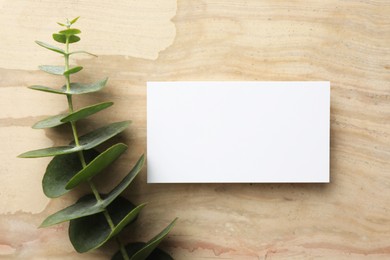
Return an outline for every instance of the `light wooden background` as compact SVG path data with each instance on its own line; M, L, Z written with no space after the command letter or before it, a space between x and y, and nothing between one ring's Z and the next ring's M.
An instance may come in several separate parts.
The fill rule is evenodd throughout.
M16 159L17 154L28 150L67 143L70 137L67 127L47 131L30 129L33 123L45 117L66 110L65 97L27 90L28 84L61 85L63 80L36 70L40 64L63 64L60 57L35 45L34 40L52 42L50 35L59 28L54 22L81 15L78 26L83 32L81 42L76 46L98 54L99 58L80 56L71 63L85 66L78 79L84 82L97 80L106 76L110 78L108 87L101 93L75 99L78 107L98 101L112 100L116 105L85 122L84 132L110 121L133 119L133 124L119 139L131 145L130 149L100 184L107 182L113 186L146 148L146 81L151 80L327 80L331 81L331 184L234 184L146 185L146 170L125 194L137 202L150 202L138 221L142 224L136 229L129 229L125 236L128 241L147 240L178 215L179 222L162 246L177 259L390 259L390 1L386 0L277 0L252 0L240 1L218 0L146 0L138 1L46 0L40 1L0 0L0 201L0 259L107 259L114 249L112 245L84 255L75 253L67 237L67 224L45 229L36 229L45 216L71 203L86 190L82 188L62 198L49 200L44 197L39 184L49 159Z

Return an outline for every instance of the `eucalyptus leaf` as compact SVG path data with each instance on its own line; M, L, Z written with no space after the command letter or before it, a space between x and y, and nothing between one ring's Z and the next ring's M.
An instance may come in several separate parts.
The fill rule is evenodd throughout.
M65 67L63 66L44 65L40 65L42 66L39 66L39 69L46 72L50 74L57 75L64 75L65 69Z
M157 248L152 251L152 253L144 260L173 260L173 259L169 254L158 248ZM146 244L147 243L141 242L134 242L136 243L131 243L126 245L125 248L129 257L133 256L136 252L142 249ZM120 250L112 257L112 259L110 260L124 260Z
M61 119L61 122L65 123L67 122L76 121L87 117L96 113L109 107L113 105L113 102L103 102L105 103L101 103L86 107L81 109L66 116Z
M115 227L112 230L105 218L103 213L91 215L71 220L69 227L69 237L74 248L80 253L86 252L101 246L118 233L128 224L135 220L141 210L146 205L143 204L136 207L127 200L122 197L118 197L113 203L109 205L106 209L110 216Z
M176 223L177 219L176 217L167 227L149 241L138 251L129 259L132 260L143 260L147 258L155 249L168 234Z
M20 158L31 158L48 157L65 154L68 154L76 152L81 151L83 147L81 146L59 146L57 147L52 147L35 150L30 151L23 153L18 156Z
M40 68L39 69L48 73L56 75L68 75L76 73L83 69L83 67L79 66L74 67L67 70L66 71L64 66L42 65L38 67Z
M99 247L102 245L110 239L120 233L122 230L136 219L138 215L141 211L146 205L146 203L143 203L132 210L124 217L118 222L120 223L116 223L110 234L103 243L102 243L97 247Z
M84 197L74 204L47 217L42 223L39 227L46 227L61 223L67 221L74 219L80 218L98 213L103 211L106 209L92 196L87 196L89 197Z
M78 67L74 67L67 70L63 72L63 75L68 76L68 75L76 73L83 69L83 67L81 66L76 66Z
M64 43L65 45L66 41L66 36L62 34L60 34L56 33L52 35L53 39L58 42L60 43ZM74 43L80 41L80 37L79 37L75 35L70 35L69 38L68 42L70 43Z
M39 41L35 41L36 43L42 47L43 47L50 50L64 55L66 54L65 51L55 46Z
M82 165L79 159L78 153L71 153L73 154L60 155L56 156L51 160L46 169L42 182L42 187L44 192L47 197L54 198L58 197L70 191L64 188L69 181L74 176L82 169ZM85 162L89 163L100 154L93 149L82 152L84 153Z
M97 129L80 137L79 139L79 143L81 147L85 150L87 150L95 147L104 142L123 131L127 128L131 121L124 121L120 122L112 123L106 126ZM74 142L72 142L71 145L74 145Z
M124 121L122 122L113 123L95 130L89 133L84 135L79 138L79 146L75 146L74 142L67 146L52 147L29 151L19 155L18 157L23 158L28 158L47 157L77 152L79 151L91 149L106 141L114 136L118 134L127 128L131 121Z
M58 33L61 34L68 36L78 34L82 33L81 32L79 29L71 28L63 30L62 30Z
M81 16L79 16L75 18L70 21L70 23L71 25L75 23L80 17Z
M98 156L85 167L82 169L69 180L65 188L69 190L75 187L82 182L88 180L94 176L102 171L116 160L127 148L126 144L120 143L109 148Z
M83 94L95 92L99 91L103 88L104 88L108 80L108 78L106 78L104 79L90 84L76 83L70 83L70 90L66 92L66 88L65 84L62 88L63 90L66 94Z
M60 114L58 115L52 116L45 119L39 121L32 126L32 128L37 129L42 129L55 127L61 125L65 123L65 122L61 121L68 115L66 114Z
M88 214L91 212L96 212L97 209L95 207L101 208L105 208L109 206L113 203L118 199L120 194L125 190L138 174L142 168L144 161L144 156L141 157L127 176L125 176L122 180L108 195L104 196L104 199L98 204L91 205L87 204L92 208L88 210L86 209L81 210L79 206L76 206L77 203L48 217L48 220L45 220L43 225L45 226L57 224L66 221L70 219L75 219L79 217L86 216L82 214L90 215L95 213ZM65 177L58 185L62 191ZM59 168L61 163L66 163L66 160L61 162L57 165ZM80 199L79 201L82 202L86 200L86 196L84 199ZM70 171L74 172L75 166ZM67 174L68 178L72 174ZM71 218L69 218L68 214L71 214ZM80 214L77 212L83 212ZM94 155L92 153L91 157Z
M144 155L142 155L131 170L122 180L108 195L104 203L108 205L126 189L131 183L142 169L142 168L144 164Z
M31 89L46 92L57 94L70 95L74 95L90 93L99 91L104 88L108 80L108 78L104 79L91 84L74 83L70 83L70 88L69 92L66 88L66 85L62 86L62 88L60 89L56 89L44 86L39 85L35 85L28 87Z
M98 56L89 52L85 51L81 51L83 50L79 51L75 51L68 54L70 55L77 54L87 54L95 57L99 57Z
M67 94L64 90L60 89L54 89L49 87L38 85L35 85L27 87L34 90L36 90L46 92L57 94L65 94L63 95Z

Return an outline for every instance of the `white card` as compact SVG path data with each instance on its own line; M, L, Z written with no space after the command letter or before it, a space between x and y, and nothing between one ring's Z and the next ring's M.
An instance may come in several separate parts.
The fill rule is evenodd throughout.
M303 182L324 183L329 182L330 82L147 82L147 175L148 183L283 183Z

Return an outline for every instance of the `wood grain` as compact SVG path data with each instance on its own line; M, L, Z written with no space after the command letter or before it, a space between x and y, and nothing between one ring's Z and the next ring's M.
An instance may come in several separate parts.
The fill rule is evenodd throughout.
M81 255L74 252L67 238L67 224L45 229L36 229L44 217L69 204L87 189L83 188L59 199L47 200L38 188L47 161L14 159L17 154L30 149L66 143L70 137L66 128L38 132L29 128L37 120L66 109L66 101L52 95L25 90L26 86L34 84L58 85L61 80L37 71L37 65L63 62L59 57L36 47L32 40L47 40L56 28L55 21L81 14L80 27L84 33L80 46L100 55L97 59L81 57L71 62L85 66L77 79L87 82L106 76L110 77L109 86L101 93L76 99L79 107L97 101L114 100L115 106L85 121L85 132L108 121L132 119L134 124L119 138L130 145L131 149L99 184L101 191L103 183L115 184L146 147L146 80L331 80L331 184L222 184L146 185L146 170L125 194L136 202L150 202L139 220L140 227L129 230L123 238L129 241L147 240L177 215L180 219L172 233L162 246L177 259L390 259L390 123L390 2L386 0L270 1L187 0L171 1L117 1L113 4L105 4L94 1L41 1L1 0L0 21L2 36L0 43L0 131L2 139L0 181L0 259L108 259L116 245L109 244L104 249Z

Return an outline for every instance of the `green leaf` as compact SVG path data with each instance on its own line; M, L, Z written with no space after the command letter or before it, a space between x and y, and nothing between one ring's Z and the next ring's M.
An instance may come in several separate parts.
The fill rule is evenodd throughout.
M113 102L103 102L105 103L101 103L86 107L79 110L68 115L61 119L61 122L66 123L66 122L77 121L77 120L85 118L96 113L109 107L113 105Z
M45 48L58 53L66 55L64 54L66 54L65 51L55 46L39 41L35 41L37 44Z
M144 163L144 158L143 154L132 169L112 191L106 196L104 198L100 204L96 205L87 204L92 208L88 210L84 208L81 212L81 208L75 204L48 217L48 220L45 220L43 225L46 226L57 224L69 220L68 214L71 214L71 218L74 219L84 216L86 216L82 214L87 214L91 215L90 212L96 212L97 209L95 207L101 208L105 208L109 206L113 203L118 199L120 194L127 188L141 170ZM68 171L64 169L65 173L63 174L68 175L58 182L57 186L59 186L61 190L58 194L64 191L63 190L64 180L69 178L72 174L68 173ZM61 162L58 162L57 169L61 169L61 164L64 165L67 163L67 160L76 159L74 158L65 159L67 158L61 158ZM96 154L92 154L85 158L89 160ZM72 166L69 171L74 172L76 167ZM80 199L81 202L85 200ZM55 191L51 192L55 194ZM55 172L51 174L56 174Z
M58 22L57 23L58 25L63 26L65 27L66 25L62 23Z
M104 88L107 82L108 78L99 81L91 84L73 83L70 84L70 90L68 91L67 92L65 84L61 89L56 89L44 86L39 85L35 85L28 87L31 89L46 92L57 94L72 95L83 94L95 92L99 91L103 88Z
M114 136L118 134L127 128L131 121L124 121L122 122L112 123L112 124L102 127L80 137L79 140L79 146L75 146L73 141L69 146L63 146L46 148L30 151L17 156L23 158L28 158L47 157L78 152L78 151L91 149L106 141Z
M77 146L79 147L73 146L57 146L59 147L54 147L46 148L30 151L24 153L19 155L18 157L23 158L32 158L45 157L49 157L58 155L67 154L73 153L82 150L82 146Z
M69 55L78 54L83 54L81 53L86 54L96 57L98 57L98 56L89 52L84 51L80 50L82 51L76 51L69 53Z
M104 79L99 81L91 84L73 83L70 84L70 91L66 91L66 86L61 87L66 94L82 94L100 91L103 87L104 88L107 82L108 78L106 78Z
M32 86L27 87L34 90L36 90L46 92L57 94L68 94L61 89L54 89L49 87L38 85L34 85Z
M57 224L70 219L74 219L88 215L95 214L101 208L106 208L119 198L119 195L125 190L138 174L142 168L144 161L144 156L141 157L127 176L125 176L119 184L103 199L101 203L97 204L88 204L86 205L92 208L88 209L82 209L77 203L48 217L41 226L47 226ZM68 177L64 177L58 181L55 182L60 191L56 192L54 187L50 194L59 194L63 192L65 180L71 178L72 174L76 171L78 166L72 165L68 169L66 165L72 160L77 161L75 157L62 157L58 156L60 161L52 164L56 167L50 169L51 173L49 174L55 175L61 172L61 167L64 167L64 174ZM91 154L86 153L86 159L91 161L96 152ZM85 202L85 199L80 199L79 202ZM51 180L56 177L50 176ZM73 154L67 156L77 156Z
M52 36L54 40L60 43L64 43L65 45L66 41L66 36L62 34L53 34ZM70 37L69 35L69 43L74 43L80 41L80 37L79 37L75 35L71 35Z
M82 169L79 157L77 153L71 153L73 154L59 155L54 157L48 165L45 172L42 182L42 187L44 192L47 197L54 198L58 197L70 191L64 188L71 178ZM100 154L93 149L83 152L86 162L89 163Z
M107 108L113 105L113 102L103 102L105 103L101 103L86 107L79 110L70 114L62 114L49 117L34 124L32 128L37 129L50 128L61 125L68 122L72 121L76 121L83 118L87 117ZM38 90L42 90L46 87L40 86L32 86L29 88L36 89L36 87L42 87ZM57 90L56 92L53 93L57 93Z
M132 169L122 180L114 189L110 192L105 200L105 204L108 205L117 197L128 187L138 174L141 170L144 164L144 155L142 155L136 163L134 167Z
M56 75L64 75L65 69L65 67L63 66L58 66L46 65L42 65L38 67L40 68L39 69L48 73Z
M61 223L67 221L74 219L80 218L98 213L104 211L104 207L102 207L101 203L98 203L94 196L90 194L83 197L74 204L47 217L42 223L39 227L46 227Z
M82 182L86 181L102 171L118 158L128 147L124 144L120 143L111 147L102 153L98 156L84 168L81 170L70 179L65 188L69 190L75 187Z
M37 122L32 127L32 128L37 129L51 128L57 126L64 124L65 122L61 121L68 115L64 114L60 114L58 115L52 116Z
M169 254L158 248L157 248L153 250L153 252L144 260L173 260L173 259ZM147 243L139 242L134 242L136 243L131 243L126 245L125 248L127 252L129 257L133 256L136 252L143 248L146 244ZM122 257L121 251L118 251L112 258L111 260L123 260L123 255Z
M175 218L168 226L157 235L147 242L145 246L143 247L133 255L130 259L131 260L142 260L146 259L169 233L175 224L177 220L177 218Z
M111 238L115 236L121 232L125 227L135 220L138 215L142 209L146 206L146 203L143 203L132 210L123 218L121 219L119 223L116 224L114 228L104 242L97 246L98 247L99 247L109 240Z
M40 68L39 69L48 73L56 75L68 75L76 73L81 70L84 68L80 66L79 66L71 68L70 69L65 71L65 67L63 66L62 66L42 65L38 67Z
M68 70L63 72L63 75L67 76L68 75L76 73L83 69L83 68L82 66L78 66L76 67L71 68Z
M102 127L84 135L79 138L79 143L81 147L85 150L87 150L95 147L109 139L118 134L127 128L131 121L121 121L123 122L118 122L110 124L106 126ZM71 145L75 144L72 141Z
M123 228L131 222L134 221L145 204L140 205L136 207L122 197L118 197L114 202L107 207L107 210L115 226L112 231L106 220L103 213L96 214L71 220L69 227L69 238L76 251L80 253L86 252L101 246L111 238L118 234Z
M63 30L62 30L58 33L61 34L68 36L78 34L82 33L81 32L79 29L71 28Z
M71 25L75 23L80 17L81 16L79 16L75 18L70 21L70 23Z

